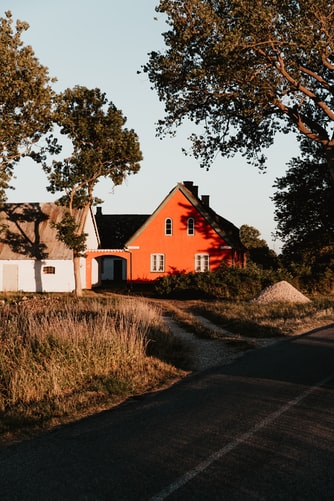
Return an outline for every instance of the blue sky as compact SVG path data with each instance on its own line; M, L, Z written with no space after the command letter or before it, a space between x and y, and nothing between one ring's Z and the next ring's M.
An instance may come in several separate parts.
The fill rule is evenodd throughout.
M284 174L287 162L297 152L294 134L281 138L269 152L267 174L260 173L241 157L231 159L217 158L209 172L202 169L194 158L184 155L180 149L189 146L187 139L191 132L189 126L179 129L176 138L160 139L155 136L155 124L163 115L163 106L150 86L146 75L136 73L146 61L148 52L163 48L162 32L167 29L162 19L155 20L156 14L154 9L159 0L58 0L52 3L41 0L8 0L1 16L7 10L11 10L14 18L27 21L30 27L24 36L25 42L31 45L41 63L49 68L50 75L58 79L54 89L58 91L77 85L101 89L127 117L127 127L135 130L139 137L144 158L139 173L129 177L123 185L114 189L109 181L101 181L97 187L96 194L104 200L103 213L151 213L176 184L185 180L192 180L199 188L199 194L210 195L210 205L218 213L238 226L245 224L256 227L270 247L279 252L280 243L272 241L271 233L275 230L274 207L270 200L274 179ZM39 167L24 159L16 170L15 191L8 191L8 198L10 202L35 201L47 201L56 199L45 190L47 182Z

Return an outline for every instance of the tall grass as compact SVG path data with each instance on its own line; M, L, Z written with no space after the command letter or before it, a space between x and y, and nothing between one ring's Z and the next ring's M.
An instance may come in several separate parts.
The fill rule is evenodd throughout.
M310 330L334 322L334 297L320 298L315 297L311 302L299 304L293 303L276 303L262 304L243 301L218 301L206 302L202 301L194 302L191 309L193 313L202 315L221 327L231 332L251 337L262 337L283 336L292 335Z
M176 369L146 355L151 331L157 332L162 326L161 314L159 310L138 299L125 301L73 300L50 299L41 301L31 300L15 305L7 304L0 308L0 431L8 428L7 424L19 419L38 421L64 416L81 411L91 405L108 400L126 396L147 390L177 374Z

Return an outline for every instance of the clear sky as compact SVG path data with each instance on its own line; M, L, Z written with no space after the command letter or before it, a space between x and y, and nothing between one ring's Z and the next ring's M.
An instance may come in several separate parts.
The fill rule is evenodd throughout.
M270 150L267 173L260 173L241 157L231 159L217 158L209 172L202 170L195 159L182 153L181 148L190 146L187 139L191 131L189 127L179 128L176 138L160 139L155 136L155 124L163 115L163 105L158 99L145 74L136 74L147 61L149 51L163 49L162 32L168 29L162 19L156 20L155 7L159 0L59 0L52 2L41 0L7 0L1 15L7 10L11 10L14 19L26 20L31 27L24 35L25 42L31 45L40 62L49 68L50 75L58 79L54 89L58 91L80 84L89 88L99 87L127 118L127 128L134 129L138 134L144 158L139 173L129 177L123 185L114 189L109 181L100 181L95 194L104 200L103 213L132 213L151 214L176 183L188 180L199 186L199 195L210 195L210 205L218 213L238 226L246 224L258 229L271 248L279 252L280 243L272 241L271 233L275 230L274 207L270 199L274 179L284 174L287 161L296 154L296 144L293 134L284 137ZM16 170L15 191L8 191L8 201L13 202L55 200L46 190L46 180L39 167L24 159Z

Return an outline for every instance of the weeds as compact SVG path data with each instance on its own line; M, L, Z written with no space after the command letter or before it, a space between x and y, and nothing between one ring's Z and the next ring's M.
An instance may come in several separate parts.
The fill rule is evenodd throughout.
M334 321L334 297L314 298L309 304L256 304L245 301L165 301L127 296L87 297L79 300L72 297L42 296L23 299L19 297L6 297L0 308L0 435L5 436L15 430L48 427L71 420L109 407L127 397L158 388L185 374L189 363L187 349L181 341L174 338L163 324L162 310L172 315L176 321L201 337L215 338L220 337L219 330L212 330L196 319L196 314L205 317L228 332L223 337L225 342L237 343L246 342L242 337L255 338L288 335L306 331ZM240 339L229 338L229 332L240 335Z
M200 301L194 303L191 309L191 313L201 315L207 318L224 329L231 332L245 336L258 338L265 337L271 337L291 335L310 330L325 324L334 322L334 298L314 298L310 303L296 304L283 303L257 304L243 301L239 302L225 301L208 302Z
M159 310L138 299L118 300L80 300L52 298L44 299L38 300L28 300L15 304L7 303L0 308L0 433L17 426L64 418L85 412L92 406L102 406L134 394L146 391L180 375L181 371L146 354L153 334L155 344L164 335L161 315Z

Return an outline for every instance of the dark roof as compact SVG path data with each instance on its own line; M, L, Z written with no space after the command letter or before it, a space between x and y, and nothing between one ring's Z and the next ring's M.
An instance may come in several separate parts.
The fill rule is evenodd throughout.
M148 219L149 215L125 215L119 214L107 215L97 212L95 218L101 242L101 249L123 249L127 241L145 222Z
M65 208L50 202L51 203L5 203L0 211L0 260L13 259L35 259L39 260L44 259L72 259L72 251L56 238L56 229L52 227L51 222L59 222L64 214ZM77 211L78 216L81 211Z
M207 196L203 197L201 201L198 196L198 190L197 186L192 186L192 182L187 182L183 183L179 183L177 186L188 199L199 211L202 215L222 238L235 249L244 251L246 250L241 241L239 228L234 225L233 223L219 215L206 203L202 201L209 198Z

